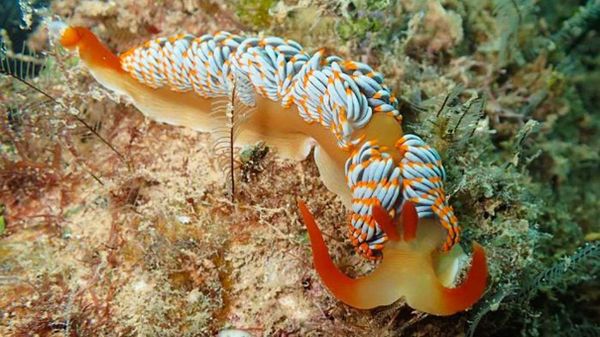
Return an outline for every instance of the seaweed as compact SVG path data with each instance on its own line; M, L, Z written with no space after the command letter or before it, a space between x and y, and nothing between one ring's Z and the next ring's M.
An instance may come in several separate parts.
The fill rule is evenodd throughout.
M242 22L242 23L250 25L256 29L263 29L267 27L271 24L271 17L268 12L275 3L275 0L261 0L257 1L251 0L238 0L236 4L236 13Z
M579 8L577 12L570 18L564 21L560 30L553 34L550 39L556 44L556 48L560 50L570 50L575 43L585 34L590 30L593 29L593 25L597 23L600 18L600 1L596 0L589 0L583 7Z
M585 244L579 248L570 256L559 261L523 284L516 297L522 301L529 301L540 290L558 287L558 283L567 281L568 273L578 273L576 280L579 281L593 279L597 277L597 272L600 265L600 243L596 242ZM592 267L584 265L589 261L596 263ZM567 284L573 285L574 280L570 280ZM561 287L565 287L564 283Z
M472 315L471 323L467 331L467 336L474 336L477 328L484 316L492 311L507 310L523 311L527 311L532 301L538 292L561 288L565 289L580 282L596 280L600 265L600 243L594 242L585 244L577 249L572 255L562 259L539 273L524 280L517 285L501 285L492 295L488 295L486 300L477 306ZM574 331L581 329L581 335L593 335L592 331L598 332L597 328L593 328L593 321L588 321L576 327L571 327L571 331L565 330L564 335L572 336Z
M519 39L520 30L524 24L527 16L532 8L532 1L524 0L494 0L494 11L497 29L499 29L497 50L499 50L498 62L498 66L503 67L510 63L515 62L520 64L525 63L521 54L522 50Z

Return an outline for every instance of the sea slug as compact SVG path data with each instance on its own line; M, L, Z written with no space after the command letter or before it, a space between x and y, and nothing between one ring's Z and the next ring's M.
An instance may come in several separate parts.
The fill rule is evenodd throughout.
M383 82L383 76L366 64L326 55L322 49L310 55L299 43L277 37L244 37L225 32L202 36L180 35L152 40L117 57L84 27L70 27L60 21L49 24L50 31L65 48L78 51L81 58L97 81L109 89L127 96L142 113L153 120L206 132L222 126L222 120L213 116L222 97L237 96L237 104L232 108L250 110L239 126L241 132L235 143L242 144L263 140L285 158L304 159L314 147L314 156L322 179L327 188L338 195L352 212L349 227L350 239L358 252L369 259L383 259L373 273L358 279L348 278L334 266L313 217L301 201L299 207L310 235L315 267L329 290L341 301L358 308L371 308L392 303L403 297L412 308L436 315L447 315L467 309L482 296L487 280L486 256L481 246L474 244L471 268L460 286L453 288L458 272L458 260L465 254L458 243L460 230L444 191L445 172L439 154L416 135L403 133L402 117L397 108L397 101Z

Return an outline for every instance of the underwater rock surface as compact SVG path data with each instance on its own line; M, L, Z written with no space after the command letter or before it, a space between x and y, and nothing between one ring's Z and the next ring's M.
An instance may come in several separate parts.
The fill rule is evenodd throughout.
M51 335L56 336L212 336L229 331L254 336L454 336L466 334L478 336L593 336L599 334L598 279L599 266L600 170L600 93L600 1L543 1L470 0L378 1L175 0L74 1L51 1L44 12L42 2L2 1L3 44L0 86L0 303L1 336ZM117 53L156 37L182 33L198 35L223 30L292 38L313 51L324 46L333 54L364 62L383 72L399 101L405 128L425 139L440 152L448 175L446 190L461 225L463 242L477 241L486 248L490 273L488 292L475 308L446 318L415 313L401 301L390 306L367 311L353 309L337 301L326 291L312 267L308 238L296 208L297 197L306 201L317 217L336 265L352 276L368 273L374 266L357 255L346 238L347 215L341 201L324 187L312 158L299 163L283 160L263 147L240 149L235 203L231 201L207 135L148 121L128 102L101 87L79 63L76 56L48 44L46 33L35 17L58 16L70 24L89 27ZM31 51L19 56L24 41Z

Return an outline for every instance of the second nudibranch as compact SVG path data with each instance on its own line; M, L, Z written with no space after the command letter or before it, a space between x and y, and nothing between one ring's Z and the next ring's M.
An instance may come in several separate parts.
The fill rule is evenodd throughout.
M76 50L95 78L106 87L129 97L139 110L152 120L208 132L223 127L221 118L215 118L214 112L224 97L237 96L240 105L232 108L251 110L240 125L241 132L235 143L246 144L262 140L287 158L304 159L314 146L314 156L322 179L327 188L338 195L352 212L349 227L350 238L357 251L368 259L383 259L373 274L354 280L346 277L333 265L312 216L303 203L300 207L310 235L315 266L327 287L339 299L352 306L366 308L389 304L403 297L413 308L433 314L446 315L465 310L478 300L485 289L487 269L483 248L475 244L471 269L459 287L451 288L456 281L463 252L459 245L459 227L443 188L445 173L439 154L418 136L403 132L396 100L384 84L382 75L363 63L347 60L318 51L311 55L296 42L276 37L244 37L224 32L199 37L180 35L152 40L119 56L115 55L87 29L53 21L49 29L65 48ZM399 219L404 234L401 240L394 224Z

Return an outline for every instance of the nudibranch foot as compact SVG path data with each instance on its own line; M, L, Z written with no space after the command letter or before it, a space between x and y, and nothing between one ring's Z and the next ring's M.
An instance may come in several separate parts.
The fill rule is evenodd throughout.
M399 259L388 263L397 264L410 258L410 253L427 257L427 265L422 266L420 276L413 270L414 284L405 288L412 290L404 294L407 304L418 310L437 315L450 315L467 309L477 302L483 294L487 285L488 270L485 252L482 246L475 242L473 243L471 265L463 281L457 287L447 287L448 283L455 283L456 273L452 271L452 263L459 259L463 253L461 248L457 244L453 250L440 252L439 243L444 240L445 236L437 221L429 219L418 220L415 207L411 202L405 202L402 209L403 242L391 242L384 248L382 266L387 264L386 259ZM391 224L392 220L389 214L381 207L376 205L373 209L374 218L379 223L387 222ZM423 288L417 290L414 286Z
M370 309L378 306L389 305L401 298L405 299L408 305L417 310L436 315L450 315L468 308L478 301L485 289L488 275L485 252L481 246L475 243L473 247L472 263L464 281L456 288L449 288L441 280L440 273L439 254L451 254L439 252L439 244L445 238L443 229L438 222L430 219L420 219L417 227L415 214L404 215L403 221L407 223L409 236L404 230L404 235L408 240L392 235L383 249L383 259L374 271L368 275L354 279L347 276L335 266L313 216L303 202L299 200L298 205L310 237L314 265L324 284L337 299L353 307L361 309ZM394 230L392 219L381 206L374 206L374 215L377 222L381 224L386 232ZM416 230L414 237L409 234L414 226ZM402 208L411 213L411 205Z

